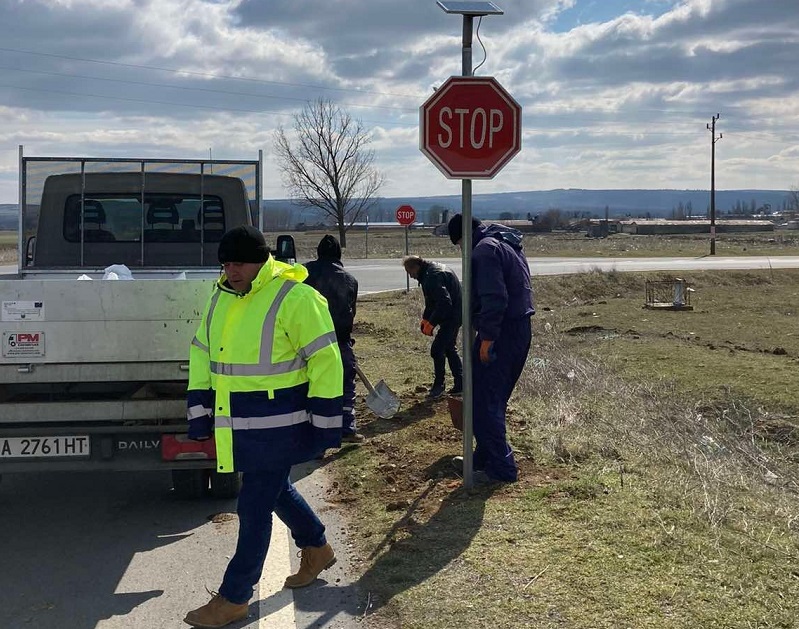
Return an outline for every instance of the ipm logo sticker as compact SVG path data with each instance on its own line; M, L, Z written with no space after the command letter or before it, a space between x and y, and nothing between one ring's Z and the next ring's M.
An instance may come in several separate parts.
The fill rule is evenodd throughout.
M45 354L45 345L44 332L40 331L35 331L31 332L3 332L2 356L6 357L43 357Z

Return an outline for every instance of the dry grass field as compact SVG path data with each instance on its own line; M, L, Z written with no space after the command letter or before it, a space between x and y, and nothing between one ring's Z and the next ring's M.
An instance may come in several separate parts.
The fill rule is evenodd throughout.
M708 237L695 235L673 236L639 236L616 234L604 239L586 238L582 233L525 234L525 250L530 257L548 256L567 257L659 257L663 256L694 257L707 255L709 251ZM799 231L786 231L757 234L723 234L717 238L716 254L720 256L775 255L799 255ZM347 247L344 253L345 258L401 258L405 253L405 236L401 229L371 229L369 233L352 231L347 236ZM408 252L432 258L458 257L460 251L445 237L435 237L428 229L416 229L409 232ZM319 231L291 232L295 239L298 260L302 262L316 258L316 245L327 232ZM16 234L12 232L0 232L0 264L16 263ZM274 245L274 234L267 234L267 241Z
M524 238L525 250L530 257L548 256L567 257L660 257L665 256L694 257L709 254L709 236L686 235L678 236L644 236L616 234L604 239L586 238L583 233L553 233L549 234L526 234ZM723 234L716 239L716 255L799 255L799 231L785 231L756 234ZM363 232L349 232L345 257L354 258L398 258L405 254L404 234L397 230L370 230L368 236ZM410 230L409 235L409 252L432 258L457 257L459 253L446 237L434 237L429 230ZM297 246L298 260L314 259L317 244L325 232L293 232Z
M537 279L534 347L511 404L508 429L522 473L517 484L465 491L448 461L461 450L460 434L451 427L445 402L424 400L431 376L428 340L417 332L421 301L418 291L366 297L359 307L355 349L364 370L373 379L384 378L404 402L399 415L389 421L373 418L361 401L358 410L366 444L330 453L325 462L337 481L329 499L349 510L354 543L364 567L359 586L371 605L364 618L365 626L430 629L477 627L717 629L796 627L799 605L799 271L691 273L694 310L680 312L643 310L645 281L652 275L597 272Z

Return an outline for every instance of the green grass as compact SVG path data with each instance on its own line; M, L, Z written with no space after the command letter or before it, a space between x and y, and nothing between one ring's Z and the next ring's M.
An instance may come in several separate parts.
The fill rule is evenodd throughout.
M632 377L652 374L679 382L681 390L697 396L719 389L733 389L740 395L799 408L799 390L796 373L799 362L799 283L797 271L788 270L773 273L749 272L724 273L706 272L685 277L692 287L692 311L651 310L642 308L645 302L645 281L639 274L593 273L577 275L566 284L575 290L565 296L561 285L539 291L537 299L539 312L535 322L541 333L553 332L567 334L579 345ZM583 296L583 301L573 302L574 292Z
M339 485L330 498L349 509L354 542L365 564L360 586L371 603L366 626L438 629L453 627L600 627L705 628L794 627L799 614L799 396L797 318L799 271L691 274L693 311L674 312L643 310L645 274L597 273L538 279L534 348L509 409L508 430L522 472L517 484L465 492L448 462L461 449L460 436L450 425L445 403L423 400L432 372L428 340L418 333L419 293L367 297L360 302L355 350L367 375L385 380L404 400L399 418L375 420L359 402L362 429L370 438L361 448L345 448L330 463Z

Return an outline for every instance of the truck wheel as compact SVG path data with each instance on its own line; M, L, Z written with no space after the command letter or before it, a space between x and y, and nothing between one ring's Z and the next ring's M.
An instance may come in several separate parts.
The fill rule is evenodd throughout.
M237 498L242 485L241 473L219 473L213 470L210 475L211 487L211 494L214 498L225 499Z
M208 488L209 478L209 470L203 469L183 469L179 470L172 470L172 479L175 495L180 498L191 499L196 499L204 496Z

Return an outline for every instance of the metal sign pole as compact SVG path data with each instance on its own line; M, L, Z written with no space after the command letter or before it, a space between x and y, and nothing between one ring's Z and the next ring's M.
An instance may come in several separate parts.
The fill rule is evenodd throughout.
M368 259L369 250L368 247L368 243L369 221L369 217L367 213L366 217L365 236L365 258Z
M405 225L405 256L407 257L409 254L409 225ZM409 293L410 287L410 276L406 271L406 293Z
M465 488L470 489L473 485L473 381L472 349L473 339L471 309L471 299L472 205L472 179L462 179L462 186L462 322L463 384L463 479ZM472 76L472 40L473 16L464 14L462 37L462 76Z
M259 148L258 155L258 165L256 171L256 190L255 192L257 209L258 213L259 229L263 234L265 231L265 217L262 205L262 188L263 184L262 180L263 174L263 150Z
M23 268L27 263L27 247L25 235L26 191L26 178L24 152L23 145L18 145L19 162L18 203L19 208L18 221L18 273L21 278Z

